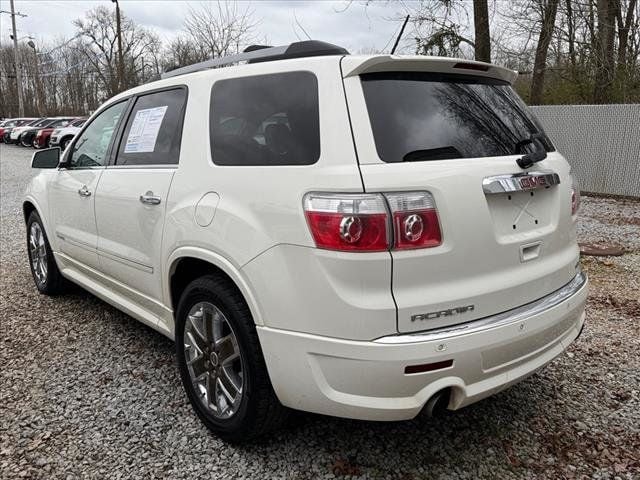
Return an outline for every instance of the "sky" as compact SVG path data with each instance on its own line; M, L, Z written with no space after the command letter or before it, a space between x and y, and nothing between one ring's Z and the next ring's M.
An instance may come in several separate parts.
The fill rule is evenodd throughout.
M254 11L254 19L260 22L256 30L261 40L266 37L271 45L280 45L307 39L306 31L311 38L325 41L342 46L354 53L376 50L390 50L401 25L401 18L405 13L400 3L391 1L372 2L365 7L365 1L355 0L351 2L343 0L287 1L254 0L238 2L240 8L249 7ZM64 38L70 38L75 32L72 21L83 16L85 12L99 5L114 8L111 0L15 0L15 10L28 16L24 18L16 16L19 39L34 36L36 43L52 45ZM122 12L139 24L156 31L163 40L169 40L182 30L184 19L190 7L198 7L199 1L163 0L119 0ZM11 41L9 35L11 31L10 15L3 13L0 17L0 43L4 45ZM10 10L9 0L0 0L0 10ZM409 38L408 46L411 37L408 26L405 36Z

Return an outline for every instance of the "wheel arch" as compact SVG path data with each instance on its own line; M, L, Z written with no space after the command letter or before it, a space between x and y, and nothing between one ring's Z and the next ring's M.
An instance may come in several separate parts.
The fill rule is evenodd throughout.
M64 141L69 140L69 141L73 139L74 135L75 134L66 134L59 139L58 144L58 145L62 145Z
M41 208L37 201L33 197L29 196L23 200L22 204L22 208L25 225L26 226L30 215L35 211L39 216L43 226L46 235L50 245L53 251L57 251L57 244L56 239L52 237L47 218L43 213Z
M189 282L206 274L218 274L228 279L238 290L246 302L256 325L264 325L258 304L247 280L238 268L228 260L217 253L198 247L181 247L170 255L167 262L168 267L166 273L164 290L168 303L175 313L180 296Z
M23 209L23 215L25 223L27 222L29 217L33 211L36 211L40 217L42 217L38 211L34 203L30 200L25 200L22 205Z

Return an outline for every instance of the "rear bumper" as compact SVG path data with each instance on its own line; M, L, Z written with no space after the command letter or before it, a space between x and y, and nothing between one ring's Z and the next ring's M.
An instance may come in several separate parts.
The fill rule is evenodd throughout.
M408 335L394 335L367 342L344 340L258 326L258 332L271 380L281 403L292 408L335 416L369 420L403 420L415 417L434 394L445 388L452 389L448 409L458 409L495 393L527 377L562 353L580 333L584 324L584 309L588 289L586 275L580 273L565 287L532 303L504 313L455 327ZM429 372L405 374L405 367L453 360L452 366Z

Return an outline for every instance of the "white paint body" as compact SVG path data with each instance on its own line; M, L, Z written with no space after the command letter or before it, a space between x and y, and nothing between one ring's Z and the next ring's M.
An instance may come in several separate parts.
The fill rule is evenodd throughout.
M386 165L377 155L358 74L364 71L404 70L451 71L455 60L424 57L348 57L331 56L258 63L193 73L144 85L119 95L115 100L160 87L182 85L189 89L178 165L159 168L92 167L79 170L52 169L37 172L24 197L39 212L62 274L116 307L172 338L175 324L170 280L177 261L189 257L207 261L226 273L241 290L255 321L271 380L280 402L292 408L345 417L378 420L400 420L414 417L433 394L444 388L453 389L449 407L455 409L489 395L527 376L557 356L578 336L584 321L586 281L562 301L541 312L469 332L420 336L410 334L482 319L542 299L570 282L579 272L568 163L554 151L536 167L556 171L562 183L542 193L534 205L543 220L539 226L517 234L502 230L500 217L513 215L514 205L491 205L499 200L484 195L481 181L487 176L518 172L514 156ZM314 165L249 167L219 166L212 163L209 139L209 109L212 84L222 79L299 70L310 71L317 76L320 102L321 156ZM438 209L444 241L440 247L399 252L357 253L328 251L316 248L304 216L302 198L307 192L378 192L424 190L433 193ZM412 315L474 303L474 311L431 323L411 322ZM453 359L452 367L431 372L404 374L406 366ZM536 241L542 245L537 259L523 263L520 257L521 246ZM513 82L515 73L493 66L488 72L472 72ZM139 196L150 190L162 198L158 206L141 205ZM86 184L92 196L79 196L76 191Z
M50 138L50 146L54 147L60 145L63 139L68 138L73 138L76 134L82 130L82 128L69 125L65 127L55 130L52 134Z

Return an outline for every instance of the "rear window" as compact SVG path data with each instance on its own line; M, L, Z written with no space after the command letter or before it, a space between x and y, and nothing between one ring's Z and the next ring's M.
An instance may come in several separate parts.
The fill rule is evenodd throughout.
M218 165L252 166L293 165L306 165L316 163L320 154L318 89L316 76L309 72L287 72L287 73L263 75L218 81L213 85L210 109L210 139L213 162Z
M412 72L362 74L361 79L378 155L386 162L418 161L512 155L518 153L524 153L543 147L548 151L553 151L553 146L535 118L529 113L525 105L508 83L493 79L447 74Z

